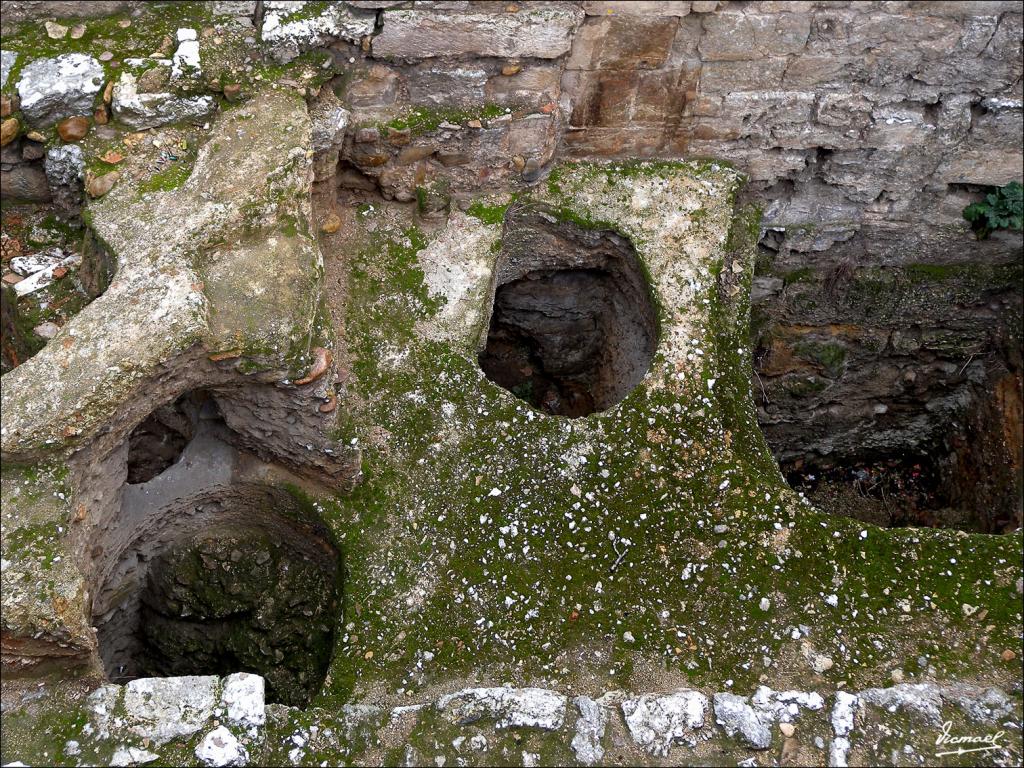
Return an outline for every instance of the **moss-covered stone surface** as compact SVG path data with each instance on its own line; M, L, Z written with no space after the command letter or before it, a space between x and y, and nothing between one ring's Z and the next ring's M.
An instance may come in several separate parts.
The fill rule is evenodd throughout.
M452 688L501 682L597 695L609 690L669 690L678 686L749 693L758 685L826 690L887 684L897 678L981 679L1009 686L1017 667L1001 655L1020 639L1020 538L974 536L948 531L888 530L822 516L785 486L756 426L747 380L746 297L751 272L748 221L732 209L740 176L723 165L564 166L530 198L579 226L610 228L630 238L650 279L659 314L660 339L652 368L639 386L611 410L575 420L546 416L485 379L475 357L487 319L493 271L501 250L502 225L455 212L439 230L424 230L408 207L378 205L348 211L343 237L329 249L328 280L344 275L346 290L332 303L346 348L338 352L348 376L339 404L338 444L362 448L364 481L346 496L301 497L331 527L344 556L346 588L331 668L309 711L281 710L262 759L353 761L396 755L380 708L429 701ZM552 763L570 759L565 744L513 733L493 758L504 763L515 745ZM407 736L427 753L459 737L425 715Z

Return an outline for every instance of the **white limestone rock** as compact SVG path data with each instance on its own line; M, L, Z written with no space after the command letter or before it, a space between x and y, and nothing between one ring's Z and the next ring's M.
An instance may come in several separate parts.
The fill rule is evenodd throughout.
M216 768L224 766L238 766L245 765L248 761L248 753L243 744L224 726L219 726L204 737L197 746L195 750L195 755L204 765Z
M172 78L180 78L184 76L191 76L199 74L201 70L200 63L200 53L198 37L195 29L187 28L179 28L176 33L178 46L172 57Z
M334 148L340 147L344 140L346 130L352 114L339 103L332 90L326 89L324 95L311 109L312 133L312 147L315 152L320 152Z
M334 40L341 39L356 43L374 31L376 13L348 8L344 3L331 3L318 15L303 17L307 2L284 0L268 0L264 4L264 14L261 34L263 41L271 45L271 53L279 62L286 63L305 51L325 45Z
M941 722L942 697L940 686L930 683L904 683L887 688L869 688L860 692L860 697L863 702L884 708L891 714L901 709L916 713L930 723L937 724Z
M571 746L579 762L585 765L595 765L601 761L605 751L602 745L608 719L608 714L604 707L592 698L585 696L578 696L573 700L579 713L579 717L576 722L576 732L571 742Z
M262 676L246 673L236 673L224 678L221 699L226 711L228 721L244 727L260 727L266 722L265 703L265 682Z
M538 728L544 730L559 730L564 723L567 700L565 696L546 689L501 687L497 688L470 688L447 695L438 700L436 707L454 721L460 724L467 724L486 718L496 719L496 728L523 727Z
M843 691L838 691L835 695L835 701L830 716L834 737L830 743L829 754L829 766L833 768L845 768L847 764L847 756L851 746L849 736L853 730L855 722L855 714L860 702L859 696Z
M739 733L747 744L754 749L767 749L771 743L771 731L768 725L750 705L747 698L729 693L715 693L714 698L714 709L716 720L725 730L728 736L732 737Z
M216 100L210 95L182 96L167 92L153 93L140 93L135 75L125 71L114 86L112 94L112 109L115 117L133 130L142 130L189 119L198 119L206 117L216 111Z
M124 767L138 765L143 765L159 759L159 755L148 750L132 746L127 747L120 747L114 752L109 765L113 767Z
M782 691L775 691L766 686L759 686L751 700L751 705L763 720L769 719L787 723L797 718L803 709L814 711L819 711L824 708L824 700L821 695L815 692L806 692L794 690Z
M41 59L29 63L22 69L16 86L21 103L21 108L28 122L37 127L49 127L65 117L91 115L95 98L102 88L105 76L103 68L95 58L80 53L66 53L53 58Z
M637 744L653 755L666 756L674 743L683 743L694 746L699 738L697 733L704 725L709 702L703 692L687 689L683 689L666 695L649 694L623 700L621 706L630 733Z
M18 53L14 51L4 50L0 50L0 87L5 87L10 73L17 61L18 57Z
M133 680L125 686L124 705L130 732L142 738L147 738L159 746L176 737L192 735L204 727L212 717L218 701L218 678L214 676L185 676L168 678L145 678Z

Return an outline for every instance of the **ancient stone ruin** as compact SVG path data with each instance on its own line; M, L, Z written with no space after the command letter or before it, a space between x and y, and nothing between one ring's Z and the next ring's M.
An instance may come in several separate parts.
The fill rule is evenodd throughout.
M81 3L7 0L2 16L2 461L0 765L1019 765L1022 759L1022 269L1022 13L1018 2L518 2L401 0Z

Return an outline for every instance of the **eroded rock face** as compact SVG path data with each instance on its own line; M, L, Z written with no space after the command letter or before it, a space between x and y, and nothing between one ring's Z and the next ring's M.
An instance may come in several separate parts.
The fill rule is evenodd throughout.
M284 217L309 218L310 126L303 102L283 92L268 92L229 114L200 152L190 178L177 190L142 194L123 181L91 207L95 229L118 263L117 277L105 293L63 330L76 346L52 345L3 380L4 399L18 406L4 409L3 448L5 457L43 452L72 436L81 443L125 404L134 414L124 425L130 428L161 403L136 404L131 393L152 371L200 344L211 353L238 350L222 367L205 362L206 372L182 371L179 395L204 378L239 364L246 349L258 350L266 382L288 378L289 356L302 357L309 346L318 295L316 280L303 281L320 267L320 255L310 235L287 227ZM224 234L250 228L266 233L263 238L226 240ZM270 280L277 286L260 301L239 300L264 294L261 283ZM191 260L201 249L206 255L201 277ZM154 343L148 328L157 321L166 332ZM67 434L57 423L69 418L76 422ZM67 354L78 363L65 367L58 359ZM135 158L135 174L147 163L141 155ZM276 198L291 192L288 206L279 205ZM296 451L291 441L281 441L281 450ZM34 391L35 383L44 381L45 394ZM132 175L132 166L125 163L120 173ZM268 444L263 434L255 443ZM264 258L271 249L275 259Z
M22 110L31 124L43 128L51 126L63 118L91 114L94 100L102 88L105 76L102 66L92 57L76 53L68 53L49 59L38 59L25 65L21 71L17 84Z

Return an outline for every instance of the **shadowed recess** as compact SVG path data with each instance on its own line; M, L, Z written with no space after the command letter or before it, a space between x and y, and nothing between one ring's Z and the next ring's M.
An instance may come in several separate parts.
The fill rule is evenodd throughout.
M511 208L506 216L502 247L497 266L494 300L486 343L479 355L479 364L488 378L545 413L575 418L606 410L622 400L644 377L653 359L657 338L656 314L645 274L630 241L612 230L586 229L538 208Z

